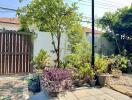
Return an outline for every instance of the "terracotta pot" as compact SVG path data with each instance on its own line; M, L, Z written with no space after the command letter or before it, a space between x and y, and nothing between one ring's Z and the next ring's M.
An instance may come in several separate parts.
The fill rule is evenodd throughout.
M102 75L98 75L98 79L99 83L102 87L106 85L107 84L109 80L112 75L108 74L100 74Z

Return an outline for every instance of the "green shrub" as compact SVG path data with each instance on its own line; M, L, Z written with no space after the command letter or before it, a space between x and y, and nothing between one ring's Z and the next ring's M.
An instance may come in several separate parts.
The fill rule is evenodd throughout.
M66 67L71 68L72 67L79 68L79 67L81 63L81 59L80 55L74 54L69 54L64 58L66 65Z
M50 66L50 57L47 53L46 51L42 50L40 50L39 54L36 56L32 62L32 63L34 66L34 68L38 71L40 71L45 70L43 69L47 66Z
M106 56L101 56L97 54L95 56L95 64L94 68L97 73L102 73L107 71L108 63L108 57Z
M128 53L128 58L132 63L132 53L131 53L129 55Z
M91 69L91 64L89 62L85 63L87 61L85 59L81 59L83 58L79 55L75 54L70 54L66 56L65 59L66 64L65 65L66 67L74 70L73 77L73 79L77 79L76 78L80 79L84 79L86 77L84 76L89 76L91 78L95 77L94 76L94 72L92 68Z
M127 68L128 64L128 59L126 57L119 55L114 56L116 55L112 55L110 58L109 63L109 67L112 69L117 68L115 69L124 70Z
M68 63L68 67L70 65L71 67L71 64L73 68L74 67L78 68L85 63L90 63L91 61L90 62L91 58L91 46L89 42L88 44L86 40L82 40L81 43L76 44L72 45L74 46L74 52L72 52L72 53L65 56L64 61L66 64L66 68Z
M28 86L32 85L33 80L37 79L38 76L37 76L30 74L29 75L25 80L27 81L28 85Z
M95 74L92 68L91 67L90 63L86 63L86 65L85 63L83 67L82 65L79 69L79 75L83 77L81 78L86 78L84 77L88 75L90 78L91 79L93 79Z

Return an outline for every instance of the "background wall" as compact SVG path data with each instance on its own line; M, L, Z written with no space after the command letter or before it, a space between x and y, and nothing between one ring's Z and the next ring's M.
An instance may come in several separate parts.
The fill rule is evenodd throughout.
M38 35L37 36L34 40L34 53L33 51L34 56L37 56L41 49L43 49L47 51L48 53L49 54L50 54L52 60L55 60L56 59L56 55L53 53L52 52L53 48L52 41L50 33L46 32L35 31L37 32L34 32ZM114 53L114 46L103 37L99 36L101 35L96 35L95 38L95 51L98 53L105 55L109 55ZM66 50L67 46L67 36L64 34L62 34L60 47L61 49L61 57L59 58L63 59L63 58L68 52L67 48ZM92 38L91 34L90 34L86 36L88 42L89 41L91 44L92 42Z
M43 49L47 51L48 53L49 54L50 54L52 60L53 58L53 61L56 57L56 55L52 53L53 47L52 43L52 39L50 33L46 32L42 32L36 31L35 34L36 32L37 36L34 40L34 53L33 51L34 56L37 56L41 49ZM61 49L61 57L59 58L63 59L63 58L66 53L66 42L67 38L65 34L62 34L60 47Z
M95 52L96 52L103 55L107 55L114 54L114 46L104 37L103 37L99 34L100 35L95 35ZM91 44L92 42L92 38L91 34L87 35L86 34L87 42L88 40Z

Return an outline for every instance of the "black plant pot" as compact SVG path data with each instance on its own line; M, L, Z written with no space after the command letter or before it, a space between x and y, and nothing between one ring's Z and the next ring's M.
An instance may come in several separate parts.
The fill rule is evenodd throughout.
M34 93L40 92L41 90L40 84L40 80L38 76L37 78L33 79L31 84L29 85L28 86L28 90Z
M77 87L81 87L83 84L83 80L76 79L74 82L74 85Z
M94 80L90 80L90 84L89 82L90 86L90 87L94 87L96 84L96 80L92 79Z

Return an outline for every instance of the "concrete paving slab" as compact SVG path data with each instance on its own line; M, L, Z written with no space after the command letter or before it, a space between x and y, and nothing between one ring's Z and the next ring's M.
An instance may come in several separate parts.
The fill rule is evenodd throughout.
M42 91L42 92L36 94L30 98L28 99L31 100L49 100L48 96Z
M88 96L84 97L78 99L80 100L97 100L97 98L93 96Z
M58 96L59 100L77 100L77 97L71 92L67 92L64 94L59 94Z
M30 100L132 100L132 98L129 97L120 93L110 89L106 87L102 88L84 88L78 89L75 91L70 92L68 91L64 93L60 93L57 98L52 98L50 99L47 97L48 96L43 93L45 92L41 92L29 99Z
M97 95L93 96L96 97L96 100L117 100L111 96L107 95L108 94L104 94L102 95Z
M73 94L77 96L77 97L81 97L90 96L91 95L88 90L89 89L85 89L83 90L78 90L73 92Z
M99 89L101 88L93 88L90 90L91 89L87 90L89 94L94 95L92 96L99 95L103 95L104 93Z
M117 100L132 100L132 98L129 97L125 95L118 92L114 93L112 93L108 95L116 99Z
M101 91L106 94L117 93L117 91L115 91L106 87L104 87L100 88Z

